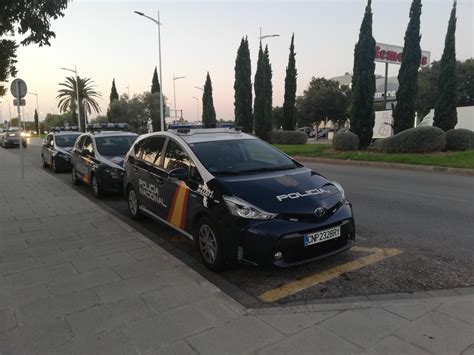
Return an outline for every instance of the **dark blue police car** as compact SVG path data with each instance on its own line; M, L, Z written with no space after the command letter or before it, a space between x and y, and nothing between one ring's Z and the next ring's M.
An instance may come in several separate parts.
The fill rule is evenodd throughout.
M56 173L62 171L71 170L71 152L76 140L80 136L80 132L63 131L57 132L49 133L45 138L42 145L41 156L42 166L45 168L49 166Z
M351 248L355 242L355 228L351 204L347 201L342 187L299 163L267 143L250 135L227 128L209 129L188 129L154 133L142 136L133 145L125 159L124 186L130 214L134 219L146 214L174 228L195 241L205 265L214 270L221 270L226 262L235 260L256 265L271 264L282 267L295 265L333 255Z

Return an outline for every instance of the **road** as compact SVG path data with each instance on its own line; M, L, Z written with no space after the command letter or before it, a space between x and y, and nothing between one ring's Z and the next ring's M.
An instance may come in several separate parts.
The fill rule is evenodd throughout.
M249 305L257 305L263 293L270 292L277 302L282 303L337 297L345 297L404 292L425 291L470 286L474 286L474 217L474 178L467 176L377 168L317 163L306 165L343 185L354 208L357 228L357 243L360 248L322 261L288 269L260 269L247 266L233 267L219 274L208 272L200 265L192 243L171 229L150 220L141 221L139 225L129 219L126 204L121 197L107 197L99 202L167 249L237 299ZM33 139L30 145L25 151L25 158L35 162L40 166L40 140ZM371 255L377 251L398 251L379 259ZM93 200L92 194L85 186L76 188ZM55 176L70 184L70 174L59 174ZM328 270L340 270L337 277L327 279ZM298 280L306 286L298 290L294 284ZM272 292L283 287L291 293ZM362 260L368 260L367 264L359 265ZM19 154L18 150L11 150L12 154Z

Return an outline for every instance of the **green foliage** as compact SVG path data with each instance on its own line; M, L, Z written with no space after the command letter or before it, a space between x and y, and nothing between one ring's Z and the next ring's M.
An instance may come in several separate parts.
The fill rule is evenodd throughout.
M108 117L109 116L99 115L90 121L91 124L96 124L107 123L111 122Z
M337 132L334 136L333 141L332 143L335 150L342 151L346 151L357 150L359 146L359 140L358 136L354 133L349 131L345 132L341 131L342 132Z
M446 132L446 149L456 151L463 151L469 149L473 146L474 142L472 140L474 137L474 132L467 129L451 129Z
M377 148L384 153L423 153L441 151L445 149L446 145L446 134L441 128L426 126L422 126L420 127L412 128L401 132L391 137L383 139L377 144Z
M272 70L269 58L268 45L263 52L263 50L260 42L260 45L257 65L257 69L254 82L255 97L254 104L255 133L260 139L269 140L269 133L272 129L272 96L273 92L272 85Z
M420 34L420 19L422 6L420 0L413 0L410 10L410 20L405 35L405 40L402 61L398 76L399 87L396 94L397 100L397 104L393 112L394 122L394 133L398 133L405 130L413 127L415 114L415 99L417 92L417 83L418 71L421 59Z
M446 131L455 127L457 123L457 113L456 109L457 103L457 97L456 90L457 86L456 71L455 33L456 29L456 2L455 0L450 16L443 54L440 63L440 72L438 80L438 94L433 121L434 126L439 127Z
M288 131L282 130L284 131L271 131L269 134L269 139L272 144L286 144L291 145L302 144L306 144L307 140L307 136L306 133L292 130Z
M458 87L457 88L457 106L474 106L474 59L470 58L463 62L458 62L456 75Z
M49 131L54 127L64 127L67 123L69 126L73 126L77 125L77 121L75 121L71 112L65 112L67 113L59 114L54 114L48 113L42 123L43 127L43 130Z
M216 114L213 102L213 93L212 84L210 76L208 71L207 75L202 99L203 110L202 117L202 122L205 124L212 124L216 123Z
M249 48L247 37L242 38L240 46L238 50L235 66L234 98L234 104L235 124L240 127L241 127L244 132L249 133L253 132L252 94L251 71L251 64Z
M286 130L294 130L296 122L296 112L295 103L296 99L297 79L296 61L295 60L296 53L294 51L294 33L291 40L290 49L288 64L286 71L285 84L284 105L283 103L284 119L283 128Z
M157 93L158 93L162 90L161 89L158 77L157 68L155 67L153 74L152 81L151 92L152 94Z
M119 99L119 95L117 91L115 83L115 79L113 79L111 90L110 97L110 103L114 101Z
M38 117L38 114L37 109L35 109L34 113L34 117L35 131L38 133L36 134L40 134L39 115Z
M373 127L375 122L374 105L375 83L375 40L372 34L372 19L371 0L368 0L363 20L360 29L359 38L354 51L354 65L352 83L351 120L351 128L359 137L361 147L366 147L370 144L373 133Z
M347 86L340 86L337 81L328 80L324 78L317 78L313 77L308 87L304 92L302 96L298 98L297 103L298 110L301 111L304 118L299 122L300 126L306 126L316 122L318 123L327 119L337 122L345 121L347 112L350 102L351 94Z
M37 0L33 1L29 0L2 0L0 7L0 82L6 82L10 76L15 77L17 72L15 65L16 63L16 52L18 45L14 39L6 39L5 36L16 35L15 38L22 38L20 43L25 46L34 43L38 44L39 46L50 45L50 38L55 37L55 33L51 31L50 24L51 19L56 19L63 16L69 0ZM0 84L0 97L6 94L6 87Z

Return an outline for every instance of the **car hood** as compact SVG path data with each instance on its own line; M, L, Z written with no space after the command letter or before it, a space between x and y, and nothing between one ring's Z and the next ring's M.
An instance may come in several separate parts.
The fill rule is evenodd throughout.
M73 147L56 147L56 150L61 153L68 155L72 155L71 154Z
M322 207L329 209L338 204L342 197L341 192L328 180L310 169L304 167L290 170L241 176L235 176L217 177L216 182L220 185L224 195L235 196L248 202L268 212L293 215L300 214L313 214L316 207Z

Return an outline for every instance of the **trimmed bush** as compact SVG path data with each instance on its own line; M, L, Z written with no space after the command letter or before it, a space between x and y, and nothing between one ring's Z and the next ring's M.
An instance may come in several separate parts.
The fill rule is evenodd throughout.
M437 127L425 126L421 126L403 131L394 136L383 139L378 145L379 150L386 153L424 153L440 151L444 150L446 146L446 133L441 129Z
M288 131L282 130L284 131L270 131L270 142L273 144L286 144L293 145L302 144L306 144L308 136L305 132L293 131Z
M471 131L471 148L473 148L474 150L474 131Z
M359 138L355 133L348 131L340 131L335 134L332 143L335 150L344 151L348 151L357 150L359 146Z
M446 132L446 149L456 151L463 151L471 148L473 143L472 140L473 132L467 129L451 129Z
M384 143L385 139L376 139L373 146L376 151L382 151L382 147Z

